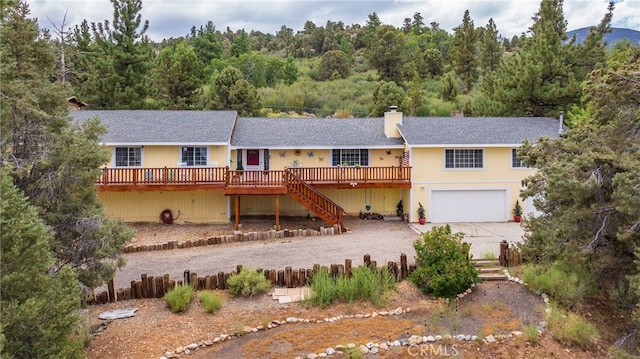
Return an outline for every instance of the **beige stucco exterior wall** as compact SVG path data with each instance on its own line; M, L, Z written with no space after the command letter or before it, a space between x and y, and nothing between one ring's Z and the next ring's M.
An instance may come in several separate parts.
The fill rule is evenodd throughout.
M272 170L280 170L291 167L332 167L331 149L315 149L313 150L305 149L298 150L290 149L284 150L270 150L269 168ZM401 163L403 149L371 149L369 152L369 166L383 167L394 166L399 166ZM230 168L236 170L236 150L231 150L231 157L234 161Z
M166 209L171 209L176 223L229 223L227 214L228 200L221 191L180 191L178 192L100 192L99 195L104 205L107 216L123 220L127 222L158 222L162 211Z
M489 189L494 188L507 190L509 207L507 212L510 213L515 202L520 199L519 195L522 188L521 181L527 176L536 172L530 169L511 168L511 147L484 148L484 169L444 169L444 154L445 148L423 148L413 149L411 154L413 167L412 174L411 208L405 202L405 211L409 211L411 221L417 222L418 218L417 214L418 202L422 203L427 210L430 190L439 188L456 189ZM428 209L426 215L428 222L430 214Z
M347 215L352 216L357 216L361 212L367 212L366 205L370 206L369 212L379 213L385 215L395 215L397 202L403 198L403 191L399 189L347 189L339 190L321 190L321 192L339 205L345 209ZM275 215L275 196L242 196L240 202L241 215ZM309 212L305 207L287 195L280 195L279 203L280 213L281 216L306 216ZM234 206L236 200L232 199L231 204L232 208L231 213L234 213Z

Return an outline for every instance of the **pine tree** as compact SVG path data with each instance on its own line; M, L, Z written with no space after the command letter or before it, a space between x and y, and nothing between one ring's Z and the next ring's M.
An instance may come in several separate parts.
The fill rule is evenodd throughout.
M382 25L377 27L371 39L371 43L365 54L370 65L377 70L382 81L392 81L396 83L401 83L403 78L402 70L405 61L403 56L404 38L401 33L392 26L388 25Z
M9 9L10 14L0 30L3 41L0 47L3 105L0 115L2 140L1 164L11 171L15 185L25 192L43 220L53 233L50 247L56 259L52 271L64 271L66 266L74 270L83 284L92 287L100 285L112 277L117 267L123 264L120 259L120 250L133 234L123 223L106 219L95 189L95 181L100 172L99 168L109 161L109 154L100 144L100 136L106 130L96 121L89 121L80 127L72 124L68 116L67 97L68 89L60 82L50 82L56 72L56 61L53 49L46 40L38 37L38 30L35 22L27 18L29 12L26 4L21 2L14 8Z
M498 31L495 23L491 17L485 28L485 30L480 40L480 55L479 59L480 67L487 71L494 71L497 69L503 54L503 50L498 38Z
M169 109L192 109L197 100L197 91L201 88L204 71L204 66L200 61L194 50L184 41L162 49L155 61L154 72L154 82L160 98L164 103L164 108Z
M293 83L297 81L298 75L298 70L294 60L293 56L289 55L287 58L286 63L283 70L284 76L284 81L286 85L292 85Z
M376 117L383 116L390 106L402 106L405 98L405 91L394 82L388 82L380 81L373 94L374 98L374 102L373 107L369 114L370 117ZM403 107L400 107L402 112Z
M557 116L558 112L578 102L580 98L580 84L575 78L574 71L569 60L574 43L562 44L566 39L566 26L562 6L562 0L542 0L539 11L533 17L534 23L530 29L531 37L521 39L521 49L507 60L503 62L490 83L483 89L483 93L489 98L489 102L495 102L495 106L485 109L487 115L520 116Z
M55 260L49 251L48 230L26 198L14 185L8 170L4 166L0 171L0 226L2 230L0 234L1 255L0 266L0 303L2 310L0 356L10 358L82 358L81 321L77 311L80 306L80 292L78 282L70 268L66 268L58 273L49 271Z
M452 60L456 74L460 77L464 85L464 89L466 93L470 92L479 75L478 68L478 62L476 54L477 44L476 34L473 22L470 17L468 9L464 14L462 24L454 29L454 46L452 56Z
M523 197L533 197L543 214L528 221L524 244L521 248L525 258L533 262L550 263L560 260L572 264L585 263L595 284L617 304L626 306L637 304L640 292L634 294L629 291L629 278L640 279L640 268L637 264L640 239L640 123L640 60L619 70L595 70L586 83L584 100L587 105L587 116L557 140L541 140L536 143L526 142L518 151L524 161L537 169L536 174L525 179Z

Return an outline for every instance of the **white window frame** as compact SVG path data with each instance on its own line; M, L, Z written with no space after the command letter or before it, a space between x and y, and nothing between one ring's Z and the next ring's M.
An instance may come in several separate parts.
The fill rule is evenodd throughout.
M371 157L369 149L352 148L354 149L332 149L331 156L332 166L336 167L341 166L346 163L349 166L360 166L365 167L369 166ZM352 154L342 153L344 152L353 152L357 151L358 160L345 160L345 156L356 156L356 154ZM335 155L336 151L338 151L340 160L337 163L335 160ZM367 153L366 154L366 163L363 163L363 152Z
M447 170L481 170L485 168L485 150L481 148L454 148L452 149L445 149L443 155L444 156L443 161L444 168ZM473 163L474 161L474 166L462 166L456 162L456 154L465 151L465 152L470 151L474 151L474 156ZM481 166L475 166L475 153L476 151L481 151L481 156L480 158L481 162ZM453 162L451 167L447 160L447 155L449 151L452 151L453 157Z
M144 150L143 146L116 146L113 150L113 163L115 167L142 167L143 161ZM119 164L118 158L118 154L119 150L126 150L126 164ZM132 150L139 150L139 163L136 165L135 156L130 155Z
M180 161L184 166L191 167L204 167L208 166L209 160L209 148L206 146L181 146L179 155ZM196 163L196 159L195 157L196 153L196 149L203 150L204 148L204 164L200 163ZM184 158L185 153L191 149L193 153L194 158L188 159Z
M513 169L530 169L531 167L524 164L524 162L517 157L517 148L512 148L511 151L511 156L510 167ZM518 163L518 166L514 165Z

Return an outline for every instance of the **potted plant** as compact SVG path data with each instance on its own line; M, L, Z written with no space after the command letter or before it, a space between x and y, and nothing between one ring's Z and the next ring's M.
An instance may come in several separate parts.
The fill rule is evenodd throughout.
M519 200L517 200L513 209L514 219L515 222L517 223L521 222L522 210L522 208L519 202Z
M421 202L419 202L419 206L417 211L419 219L419 223L422 225L424 225L426 221L425 212L425 210Z

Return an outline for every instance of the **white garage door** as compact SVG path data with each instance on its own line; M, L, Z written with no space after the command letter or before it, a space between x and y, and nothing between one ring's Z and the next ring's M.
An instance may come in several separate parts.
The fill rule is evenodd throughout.
M507 190L432 190L431 194L430 211L429 219L433 223L458 222L485 222L508 221L507 204Z

